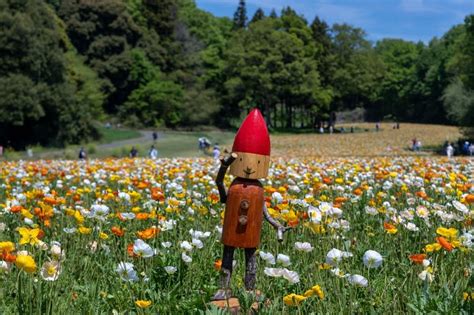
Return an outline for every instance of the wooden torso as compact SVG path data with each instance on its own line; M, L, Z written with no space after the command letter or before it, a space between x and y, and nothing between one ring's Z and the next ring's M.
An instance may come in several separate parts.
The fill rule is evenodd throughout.
M258 247L260 240L260 236L263 218L264 192L262 185L258 180L245 179L241 178L236 178L229 188L227 198L222 237L222 244L229 246L243 248L253 248Z

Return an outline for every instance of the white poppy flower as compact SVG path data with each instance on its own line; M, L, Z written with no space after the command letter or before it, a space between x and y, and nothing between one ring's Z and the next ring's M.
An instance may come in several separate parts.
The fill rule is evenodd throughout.
M275 263L275 257L270 253L266 253L262 251L260 251L259 254L262 259L268 264L274 265Z
M377 252L372 250L369 250L365 252L363 256L363 262L366 267L371 268L377 268L382 265L383 259L381 255Z
M192 241L192 245L197 248L199 249L203 248L204 244L203 243L200 239L197 239L193 238Z
M326 259L326 263L334 266L344 258L353 256L352 253L348 252L341 251L337 249L333 248L327 254Z
M166 248L168 248L172 246L172 243L168 241L166 242L161 242L161 245Z
M281 273L283 278L284 278L288 281L293 284L298 283L300 280L298 273L296 271L292 271L285 268L284 267Z
M347 278L350 283L355 285L363 287L367 287L368 285L368 280L364 277L360 275L356 274L352 275L349 275Z
M63 231L67 234L72 234L76 232L77 230L77 228L63 228Z
M290 257L286 255L282 254L278 254L277 257L277 262L283 265L283 266L287 266L291 265Z
M322 219L322 215L320 210L318 208L311 206L308 209L308 216L310 221L314 223L320 223Z
M330 211L332 209L332 205L329 203L325 202L321 202L320 206L319 204L319 209L322 213L326 213Z
M307 242L295 242L295 249L299 251L310 252L314 249L313 248L311 244Z
M419 278L420 279L424 281L432 282L434 278L434 275L428 271L427 270L423 270L418 276Z
M273 193L271 198L274 203L278 204L282 202L283 200L283 199L282 195L278 192L275 192Z
M151 247L151 246L146 243L142 240L141 239L137 239L134 243L133 248L133 253L139 257L148 258L153 256L154 255L154 251Z
M130 282L139 280L136 272L134 269L134 265L131 263L124 262L120 262L117 267L115 272L119 273L120 278L124 281L128 281Z
M376 208L374 207L366 206L365 208L365 212L368 214L373 216L378 214L378 212Z
M180 243L180 248L184 250L189 252L192 251L193 247L188 241L184 241Z
M55 261L49 261L44 263L41 269L41 273L40 273L42 278L47 281L54 281L58 279L59 275L61 272L61 270L59 262Z
M190 233L192 238L200 239L204 238L208 238L209 237L211 233L209 232L204 232L191 229L189 232Z
M136 216L135 213L130 212L126 212L124 213L120 213L120 215L123 219L127 220L131 220L135 219Z
M413 232L419 231L419 229L414 223L410 222L404 225L406 229L410 230L411 231L415 231Z
M470 213L469 212L469 208L468 210L467 206L460 202L456 200L452 202L453 207L464 214Z
M7 262L2 260L0 262L0 273L8 273L10 270L11 266L12 265Z
M177 270L177 268L173 266L165 266L164 268L168 275L169 274L174 274Z
M183 252L181 256L183 261L188 264L192 262L192 258L189 256L184 252Z
M281 277L282 275L282 269L280 268L272 268L266 267L264 268L264 272L267 276L274 277Z
M105 220L105 217L109 214L110 210L108 206L105 205L95 204L91 206L91 209L87 216L86 214L85 217L96 218L100 220Z

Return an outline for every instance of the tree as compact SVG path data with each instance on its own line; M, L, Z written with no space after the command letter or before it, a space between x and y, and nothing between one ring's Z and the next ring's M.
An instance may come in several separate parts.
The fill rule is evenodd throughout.
M261 20L265 18L265 15L264 11L260 8L258 8L255 13L250 22L250 23L254 23Z
M245 0L239 0L239 4L234 14L233 23L233 28L234 30L243 29L245 28L247 24L247 20L246 5Z
M227 77L224 102L230 105L223 110L227 112L235 112L235 108L240 108L244 110L257 106L262 109L269 125L275 126L277 122L276 116L284 116L277 113L277 104L281 111L285 111L285 125L290 128L294 126L296 114L306 117L310 117L319 110L324 110L328 102L320 85L317 67L314 57L314 46L307 45L297 36L298 32L292 33L281 30L283 26L282 21L274 19L266 19L250 25L247 32L235 35L230 42L226 57L227 61L226 71ZM312 114L307 115L310 110Z
M97 131L93 124L93 113L98 113L101 101L96 89L87 84L78 84L82 80L93 82L93 76L83 75L87 72L78 58L73 61L69 58L75 53L70 50L66 36L61 28L61 24L50 7L40 0L12 0L0 3L0 57L2 61L0 69L0 142L20 149L29 144L54 144L77 143L82 140L97 136ZM83 69L71 77L71 71ZM85 97L83 93L91 93L91 98Z
M275 9L272 9L270 13L269 17L274 19L278 18L278 16Z

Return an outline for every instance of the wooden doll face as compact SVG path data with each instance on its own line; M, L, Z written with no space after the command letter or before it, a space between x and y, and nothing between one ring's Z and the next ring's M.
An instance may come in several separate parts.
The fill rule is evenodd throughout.
M270 161L270 157L268 156L256 154L239 152L235 152L238 156L236 160L231 164L230 169L230 174L239 177L244 178L255 179L264 178L268 176L268 170Z

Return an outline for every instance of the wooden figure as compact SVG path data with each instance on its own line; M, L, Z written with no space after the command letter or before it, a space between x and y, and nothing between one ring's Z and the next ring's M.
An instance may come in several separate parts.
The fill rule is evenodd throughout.
M221 287L216 293L212 300L228 300L231 296L230 283L232 272L233 255L235 248L244 248L246 264L244 283L246 290L254 292L255 288L257 266L255 253L260 241L261 228L264 217L277 231L278 240L282 241L284 233L287 229L271 217L265 205L263 186L258 179L267 177L270 159L270 139L265 122L259 110L255 108L246 118L239 129L235 138L231 154L221 160L221 165L217 175L216 182L219 192L221 202L226 204L222 237L221 241L224 245L221 273ZM230 165L230 174L236 176L227 193L223 183L226 171Z

